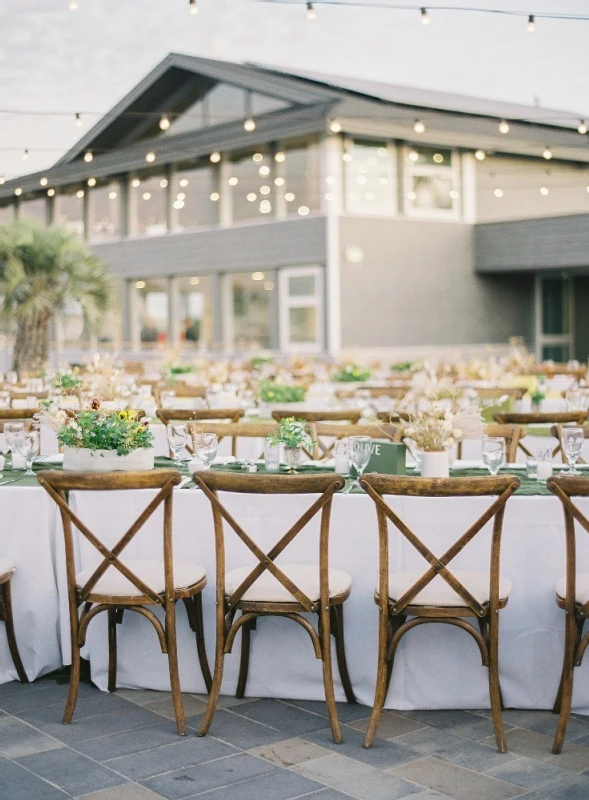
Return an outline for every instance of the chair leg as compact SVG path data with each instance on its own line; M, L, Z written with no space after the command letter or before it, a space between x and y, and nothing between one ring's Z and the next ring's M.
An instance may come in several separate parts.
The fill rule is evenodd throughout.
M225 628L225 619L222 610L218 610L216 638L215 660L211 690L210 690L208 703L199 729L198 736L204 736L207 734L213 719L220 694L222 682L224 666Z
M81 660L79 640L79 621L77 613L73 613L72 607L70 606L71 646L71 658L72 660L68 695L62 721L65 725L71 723L78 695L80 680L80 674Z
M504 731L502 715L502 696L500 684L498 662L498 645L499 623L499 616L497 611L489 621L489 687L492 719L498 751L502 753L507 753L507 748Z
M354 693L348 670L345 650L344 629L344 611L343 604L330 608L332 630L335 640L338 667L347 702L351 704L356 704L357 700Z
M320 623L319 628L320 632L321 644L324 688L331 729L334 742L338 744L343 741L337 710L333 681L332 661L331 652L331 637L329 609L322 609L320 612Z
M388 664L387 660L388 642L388 630L389 626L388 615L388 610L380 609L378 659L376 685L374 702L363 746L366 748L372 747L386 697L387 689L387 682Z
M197 650L200 666L207 692L211 693L212 679L206 651L203 619L202 598L202 594L199 593L193 597L194 618Z
M251 632L253 625L250 621L242 625L241 632L242 637L241 644L241 649L240 666L236 694L236 698L240 699L244 698L248 675L251 641Z
M107 613L108 617L108 634L109 654L108 677L108 691L113 693L116 689L117 661L117 609L113 607L108 609Z
M6 581L2 586L2 601L4 609L4 615L8 645L9 649L19 680L23 683L28 683L29 681L21 659L17 644L14 626L10 581Z
M559 704L560 710L558 723L552 750L554 754L561 753L568 723L572 701L575 659L577 636L577 625L573 614L567 612L565 632L565 649L561 682L555 705Z
M182 736L186 736L186 725L180 685L175 616L175 606L173 602L168 602L166 609L166 633L171 690L178 734Z

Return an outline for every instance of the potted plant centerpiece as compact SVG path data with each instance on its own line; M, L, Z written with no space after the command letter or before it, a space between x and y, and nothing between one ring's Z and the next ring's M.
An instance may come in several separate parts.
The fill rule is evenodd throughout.
M298 384L282 382L279 380L268 378L260 382L258 393L259 401L268 407L269 411L276 409L282 409L286 405L292 405L293 409L304 402L307 394L307 390L305 386ZM294 404L300 404L296 407Z
M281 443L284 447L285 457L290 473L294 473L301 459L302 451L305 446L310 446L314 443L307 429L307 424L304 420L293 417L282 418L277 429L269 438L273 444Z
M371 372L369 369L352 363L341 365L341 368L334 373L333 380L337 382L365 382L370 380Z

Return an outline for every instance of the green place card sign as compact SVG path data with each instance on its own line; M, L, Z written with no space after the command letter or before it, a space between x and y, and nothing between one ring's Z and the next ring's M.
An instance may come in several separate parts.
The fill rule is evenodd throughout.
M406 475L406 448L405 444L392 442L389 440L372 439L372 454L364 473L374 472L382 474L401 475Z

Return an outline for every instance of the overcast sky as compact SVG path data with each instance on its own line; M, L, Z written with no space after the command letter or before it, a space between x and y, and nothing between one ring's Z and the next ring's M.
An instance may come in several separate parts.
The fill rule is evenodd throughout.
M70 112L64 117L0 114L0 173L10 177L50 166L84 131L127 92L170 51L235 61L248 61L369 78L396 83L533 104L536 97L544 107L571 110L589 118L589 76L587 65L589 22L538 20L534 34L526 32L526 20L501 16L434 11L438 4L543 12L589 14L589 0L458 0L454 3L434 0L429 4L431 25L421 25L419 11L317 6L317 20L307 21L303 2L283 5L245 0L198 0L201 13L192 17L188 12L188 0L78 0L79 10L69 11L69 0L0 0L0 110ZM74 126L75 112L97 112L84 117L84 128ZM21 159L24 148L31 150L28 161Z

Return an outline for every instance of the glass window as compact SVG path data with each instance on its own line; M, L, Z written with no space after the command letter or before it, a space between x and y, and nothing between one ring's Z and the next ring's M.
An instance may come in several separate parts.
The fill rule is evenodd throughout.
M182 321L182 328L181 337L187 347L207 346L212 340L212 309L211 286L210 278L206 276L195 276L188 278L180 278L179 283L180 298Z
M264 273L260 272L228 275L230 294L230 310L231 316L230 325L232 346L238 349L248 349L269 348L271 344L271 332L270 328L271 310L271 293L274 289L272 282L264 280Z
M569 333L569 283L559 278L542 280L542 334L547 335L560 335Z
M349 212L362 213L392 214L395 210L395 198L393 153L386 142L379 142L354 140L346 149L345 174L346 200L346 208Z
M273 214L274 210L274 190L273 167L272 161L269 155L259 151L232 162L228 182L232 194L233 220L237 221L256 218L263 218Z
M280 272L280 335L281 349L286 351L293 350L316 352L321 349L323 340L323 293L322 288L323 272L319 267L285 268Z
M135 210L136 216L136 223L134 231L137 235L156 236L167 233L166 205L167 187L168 182L166 178L160 175L142 179L136 178L131 180L130 189L132 206Z
M407 184L406 205L408 213L414 212L418 214L453 214L459 211L459 179L454 163L452 151L441 148L410 147L406 156L406 180Z
M167 283L165 279L138 280L135 284L138 295L138 299L140 327L140 337L142 345L148 348L167 342L168 336L168 300Z
M279 188L283 193L287 210L287 213L305 216L311 211L320 210L320 156L319 147L315 142L307 146L296 148L289 148L275 155L278 166L277 173L279 183L284 182Z
M121 233L120 220L121 222L120 187L118 183L114 182L109 184L98 186L90 190L90 226L89 239L94 240L106 240L119 237Z
M47 222L46 209L46 202L45 197L37 197L37 198L26 200L21 202L19 208L19 217L22 219L32 219L44 226Z
M3 206L0 206L0 225L6 225L14 219L14 206L11 204Z
M75 233L82 238L84 237L84 201L85 189L74 189L66 190L56 195L56 210L55 219L58 224L64 227L71 232Z
M216 171L213 167L201 167L199 168L183 170L176 173L173 178L173 191L172 195L174 230L181 231L203 225L212 225L218 223L219 196L218 197Z

